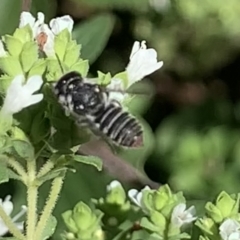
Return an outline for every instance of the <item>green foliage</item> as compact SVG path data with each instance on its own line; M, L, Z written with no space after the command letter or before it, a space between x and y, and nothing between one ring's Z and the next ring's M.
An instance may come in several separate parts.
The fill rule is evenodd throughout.
M88 0L90 1L84 0L83 2L88 5L102 8L110 8L121 9L138 10L145 10L148 5L148 1L146 0L130 0L132 1L124 0L117 1L107 0L103 0L100 2L96 0ZM76 0L74 1L78 1L80 0Z
M73 32L73 37L81 44L82 48L81 53L81 57L90 61L90 63L93 63L96 59L99 56L106 45L113 28L115 20L113 16L107 13L96 16L80 25L76 26ZM97 43L96 41L97 38Z

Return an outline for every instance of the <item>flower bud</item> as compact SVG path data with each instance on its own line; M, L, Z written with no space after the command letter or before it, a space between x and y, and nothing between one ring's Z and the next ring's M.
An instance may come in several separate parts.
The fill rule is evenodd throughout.
M239 193L236 200L235 200L229 195L225 192L224 191L220 193L216 201L216 207L220 210L223 217L224 218L226 218L232 215L234 215L238 213L239 207L239 195L240 197Z
M218 223L222 222L223 218L221 211L212 203L210 202L208 202L205 207L206 210L208 214L214 221L214 222Z
M126 200L126 195L125 191L122 186L118 181L112 181L107 187L108 192L106 198L106 203L110 204L123 205L125 204Z
M97 219L97 218L90 208L84 203L82 201L75 206L73 210L72 217L77 227L80 231L83 230L85 230L89 228L94 224L96 223Z
M204 217L205 218L198 219L195 224L197 226L205 233L208 235L216 235L218 234L218 230L216 225L214 221L210 218Z

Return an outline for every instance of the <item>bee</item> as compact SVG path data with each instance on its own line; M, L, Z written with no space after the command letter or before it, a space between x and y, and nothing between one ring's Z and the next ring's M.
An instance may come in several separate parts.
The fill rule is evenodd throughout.
M98 84L94 84L86 81L79 72L73 71L64 75L54 84L54 88L53 90L59 102L65 110L69 111L72 116L76 119L76 125L83 127L89 127L95 135L99 134L109 139L114 143L119 146L130 148L142 147L143 143L143 131L141 125L136 118L132 116L129 112L123 110L122 106L118 101L109 98L109 91L104 87Z

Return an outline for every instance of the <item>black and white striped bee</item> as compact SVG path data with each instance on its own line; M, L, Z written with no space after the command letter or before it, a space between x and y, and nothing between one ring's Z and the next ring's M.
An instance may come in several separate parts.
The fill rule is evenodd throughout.
M137 119L132 116L126 111L124 111L120 103L109 98L109 92L102 85L86 82L78 72L72 71L62 76L54 86L54 92L57 97L59 102L65 110L69 111L71 115L75 118L78 125L84 127L89 127L95 135L99 134L109 139L114 143L119 146L131 148L141 147L143 144L143 131L141 126Z

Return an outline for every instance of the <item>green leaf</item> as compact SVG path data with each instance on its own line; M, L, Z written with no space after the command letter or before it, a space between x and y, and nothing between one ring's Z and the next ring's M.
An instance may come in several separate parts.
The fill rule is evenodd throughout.
M112 15L104 13L106 14L101 14L89 20L88 20L82 24L75 27L73 33L73 38L77 40L82 46L81 58L86 59L87 59L92 63L96 60L101 53L105 47L112 32L113 27L115 22L115 18Z
M71 68L70 70L72 71L76 71L80 72L83 77L85 77L87 74L89 69L89 65L88 60L80 60L74 64Z
M98 84L102 85L106 85L110 84L111 80L112 76L111 78L111 73L109 73L105 74L100 71L96 72L98 73Z
M32 41L33 37L32 29L31 29L29 25L25 25L27 26L21 28L17 28L14 33L13 36L19 40L23 43L27 42Z
M21 10L21 6L22 2L18 0L10 0L12 1L6 0L1 0L0 3L0 34L1 36L5 34L11 34L19 23L19 19Z
M47 223L42 234L42 238L40 239L44 240L48 239L54 234L56 226L57 226L57 219L53 216L51 215L47 222Z
M37 61L38 57L38 48L37 43L33 42L26 42L23 47L22 54L21 52L20 59L23 69L24 72L28 72L36 61Z
M44 139L50 132L50 126L49 119L45 117L45 112L40 112L36 114L32 121L31 132L30 130L31 134L32 140L34 143L38 143Z
M3 39L6 45L7 49L7 51L11 54L9 55L15 56L19 56L19 54L20 54L22 50L23 44L20 40L15 37L8 35L7 35L3 37Z
M96 0L77 0L83 2L86 4L92 7L103 8L108 8L113 9L111 8L118 9L127 9L131 11L135 11L144 10L148 9L149 3L149 1L147 0L123 0L119 1L107 0L100 0L102 1Z
M70 34L69 36L69 32L66 28L65 30L63 30L60 34L55 37L54 42L54 49L56 54L60 60L61 61L63 61L65 53L67 48L67 43L68 45Z
M68 169L67 167L62 167L64 168L61 168L54 170L51 171L47 174L39 178L38 177L38 181L42 184L45 182L60 176L64 176L66 172L67 168Z
M80 52L81 46L76 44L78 43L75 41L70 41L67 45L66 50L65 57L64 55L64 60L63 60L67 66L71 67L72 65L76 63L80 56Z
M26 160L31 160L29 161L33 160L34 156L34 149L32 145L28 142L20 140L15 140L11 143L13 143L13 146L18 155L22 158Z
M6 92L8 87L10 86L11 82L13 79L12 77L6 75L2 75L0 78L0 93L5 95Z
M17 238L13 237L2 237L4 238L0 237L0 240L19 240Z
M13 171L12 170L8 168L8 175L9 179L20 180L21 180L21 177Z
M22 68L20 63L17 57L11 56L7 56L9 57L1 57L0 60L0 69L5 73L8 75L13 77L17 75L22 74Z
M7 163L7 157L3 155L0 155L0 183L8 182L9 180L8 172Z
M73 156L74 160L75 161L80 162L86 164L91 165L95 167L100 171L102 170L102 160L99 158L95 156L85 156L79 155L75 155Z
M34 64L30 70L28 74L28 77L30 77L34 75L43 75L44 71L45 72L47 64L47 61L43 59L38 59Z

